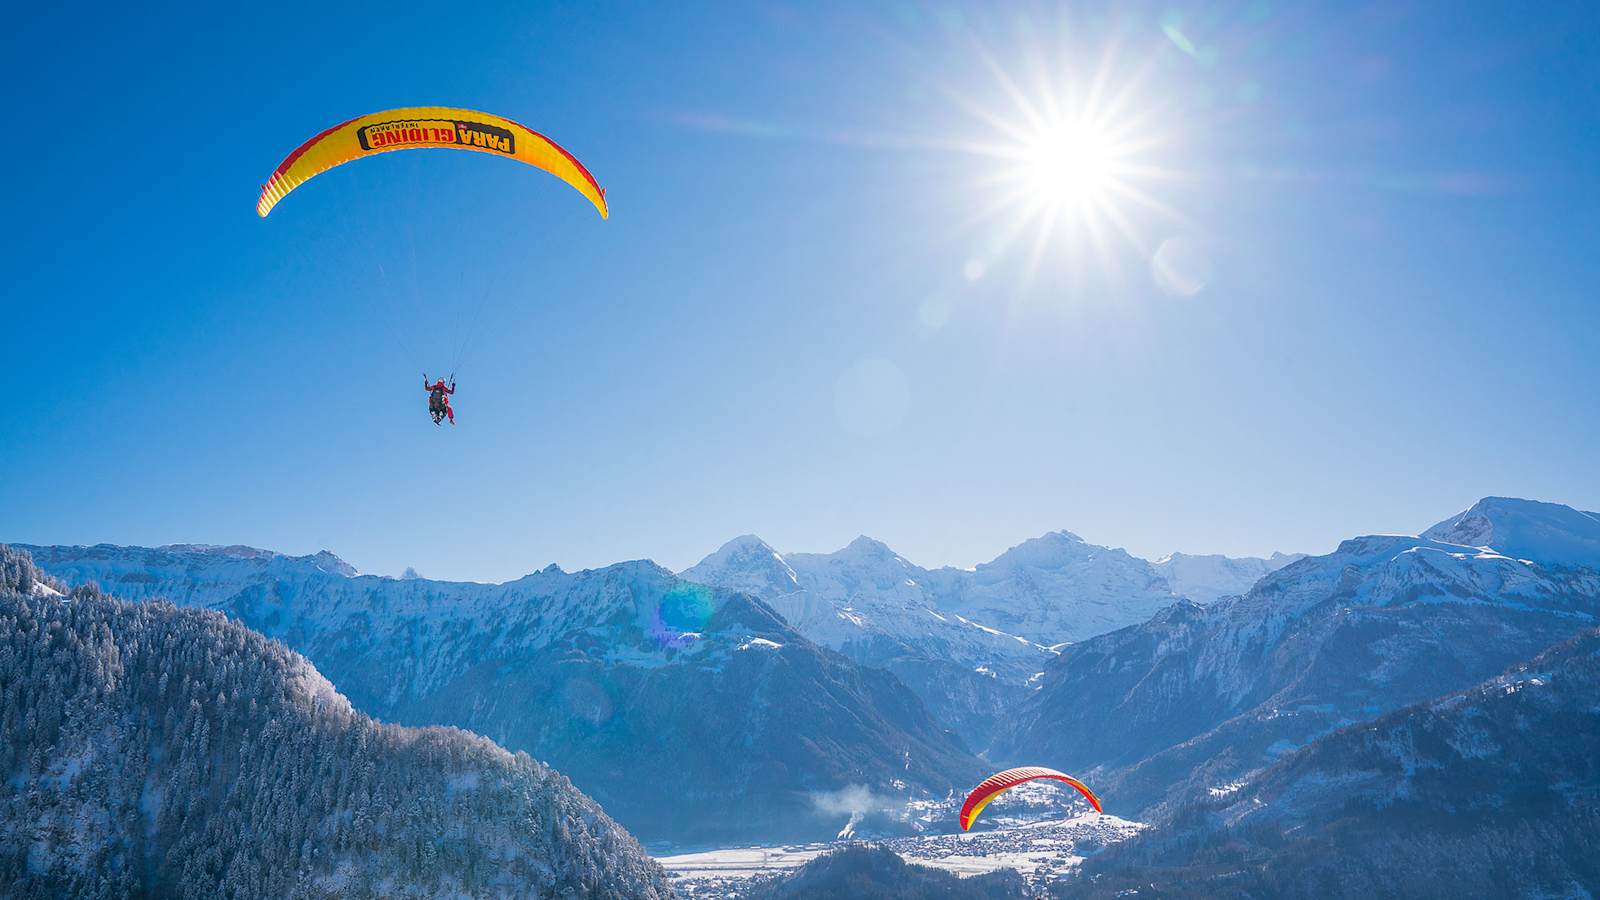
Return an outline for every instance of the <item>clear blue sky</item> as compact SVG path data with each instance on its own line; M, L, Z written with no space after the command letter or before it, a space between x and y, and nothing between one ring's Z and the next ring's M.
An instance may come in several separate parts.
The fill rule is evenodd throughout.
M1418 530L1490 493L1600 506L1600 29L1587 3L1156 4L1100 16L1090 7L936 4L369 4L171 10L113 5L18 10L1 41L13 130L0 152L11 177L2 229L8 414L0 423L0 541L245 543L298 553L330 548L365 570L500 581L555 561L570 569L644 556L681 568L736 534L755 531L783 550L829 550L867 532L923 565L976 563L1029 536L1060 527L1137 553L1323 551L1351 533ZM1126 103L1110 119L1138 146L1128 183L1152 203L1114 199L1097 223L1043 233L995 182L996 160L974 151L1019 118L1006 78L1027 104L1097 74ZM357 162L313 180L259 221L256 188L304 137L355 114L417 103L480 107L524 121L572 149L610 191L610 221L548 175L476 154L410 151ZM465 339L455 430L427 421L419 373L444 369ZM1150 257L1169 237L1194 250L1180 266L1195 295L1161 289Z

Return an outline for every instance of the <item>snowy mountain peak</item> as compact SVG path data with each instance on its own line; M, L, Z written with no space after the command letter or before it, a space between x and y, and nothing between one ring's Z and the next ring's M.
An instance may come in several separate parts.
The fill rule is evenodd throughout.
M1590 618L1595 612L1588 598L1600 591L1600 575L1592 561L1587 567L1563 573L1564 564L1545 566L1564 550L1574 559L1583 548L1569 537L1563 542L1546 538L1536 545L1510 541L1518 550L1508 553L1493 545L1462 543L1425 536L1368 535L1344 540L1333 553L1307 558L1264 576L1237 604L1219 610L1226 615L1267 615L1281 624L1310 611L1331 596L1338 596L1344 608L1367 607L1377 608L1436 603L1465 604L1522 609L1558 610ZM1481 524L1465 514L1429 531L1443 537L1465 540L1486 535Z
M898 559L899 555L882 542L864 535L859 535L836 555L849 556L859 559L888 560Z
M720 547L718 552L748 552L752 551L765 552L777 552L763 539L754 533L747 533L733 538Z
M319 569L330 574L335 574L347 577L359 577L359 571L336 555L326 550L322 550L315 554L311 558Z
M627 560L593 569L582 570L579 574L590 572L608 572L617 571L624 572L637 577L641 576L652 579L670 579L674 576L670 570L651 559L643 559Z
M1489 547L1511 557L1550 564L1600 568L1600 514L1579 511L1567 505L1503 497L1488 497L1479 501L1466 511L1443 521L1424 532L1422 537L1443 542L1474 547Z
M1057 530L1025 541L1009 549L990 562L978 565L977 569L1038 568L1058 568L1069 562L1091 557L1098 553L1117 554L1127 558L1126 551L1089 544L1081 537L1069 531Z
M682 573L682 577L691 581L719 586L759 596L790 593L799 589L796 573L773 548L760 538L751 533L734 538L706 557L701 562Z
M782 557L772 546L755 534L744 534L728 541L706 558L705 562L711 561L728 562L738 561L745 562L759 562L765 564L771 561L782 562Z

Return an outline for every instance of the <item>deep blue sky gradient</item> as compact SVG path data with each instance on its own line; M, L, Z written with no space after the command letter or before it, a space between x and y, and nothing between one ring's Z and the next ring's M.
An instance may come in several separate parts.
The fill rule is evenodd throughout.
M1418 530L1490 493L1600 506L1600 26L1590 3L1152 4L1099 15L1093 7L939 4L411 4L26 9L1 40L12 132L0 151L12 182L0 226L10 414L0 421L0 541L246 543L300 554L327 547L366 570L500 581L555 561L570 569L644 555L681 568L733 535L755 531L783 550L829 550L867 532L921 565L971 565L1042 531L1063 527L1136 553L1322 551L1354 533ZM1032 266L1025 246L999 247L1010 214L981 218L989 161L954 148L996 134L953 98L1014 115L978 48L1026 85L1034 64L1086 77L1111 46L1110 84L1132 82L1162 141L1152 159L1176 175L1140 186L1182 218L1128 209L1137 241L1113 237L1099 256L1059 235ZM254 196L273 166L307 135L361 112L414 104L464 105L507 114L561 141L609 188L609 222L556 179L474 153L394 153L323 174L258 220ZM1150 248L1174 234L1200 241L1213 264L1209 284L1192 299L1167 296L1148 275ZM463 345L456 430L427 422L419 372L445 370Z

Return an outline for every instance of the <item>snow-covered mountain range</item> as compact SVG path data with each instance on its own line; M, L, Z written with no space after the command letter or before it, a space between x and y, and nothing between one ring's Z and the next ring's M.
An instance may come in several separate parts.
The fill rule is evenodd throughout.
M1348 539L1330 554L1285 562L1238 597L1225 590L1209 605L1178 599L1140 623L1059 648L1034 690L1006 709L989 754L994 764L1043 764L1068 769L1097 787L1110 812L1154 824L1050 885L1052 896L1429 896L1590 896L1600 884L1600 632L1600 516L1557 504L1489 497L1417 535L1372 535ZM1220 566L1208 561L1197 574L1186 557L1159 562L1169 579L1203 583ZM807 587L791 557L767 554L796 575L789 590ZM911 582L937 581L912 571Z
M1336 728L1470 686L1600 620L1600 555L1587 550L1600 535L1600 519L1563 506L1490 498L1419 536L1370 536L1347 540L1332 554L1300 560L1265 577L1245 595L1208 605L1177 603L1143 623L1065 648L1047 667L1040 689L1015 706L996 742L996 756L1090 773L1122 811L1143 810L1187 792L1230 783ZM1453 543L1438 538L1510 540L1514 556L1492 546Z
M116 593L217 609L305 653L362 711L406 724L458 724L552 763L626 825L656 840L829 835L843 824L816 797L854 787L909 800L960 791L989 763L1046 764L1087 775L1120 815L1159 819L1196 792L1234 785L1335 730L1471 686L1600 621L1600 516L1553 504L1489 497L1416 536L1374 535L1350 539L1321 557L1237 560L1176 554L1153 563L1061 531L1034 538L973 569L923 569L867 537L833 553L780 553L753 535L737 538L678 576L642 560L574 574L552 567L502 586L360 576L329 553L296 558L238 547L30 547L57 583L38 582L36 593L95 580ZM683 804L720 810L715 817L684 817ZM987 749L990 763L975 759L968 748Z
M1241 781L1199 791L1184 800L1169 821L1090 863L1088 874L1057 895L1112 897L1131 890L1171 897L1196 896L1502 896L1582 897L1600 883L1600 631L1589 630L1482 684L1334 731Z
M681 574L686 578L746 592L763 599L819 643L840 648L868 634L914 634L923 630L926 617L905 612L928 610L962 613L966 620L952 623L955 631L976 630L1046 646L1075 641L1139 622L1179 597L1202 603L1244 592L1264 575L1304 556L1275 553L1267 559L1173 554L1153 563L1119 549L1092 544L1069 531L1056 531L1028 540L969 570L946 567L930 570L911 563L877 540L862 536L834 553L780 553L753 534L736 538Z
M674 895L662 872L634 839L556 771L456 728L414 729L381 724L360 713L304 658L214 612L123 602L82 587L66 598L40 591L24 557L0 546L0 883L6 896L129 896L256 897L323 896L620 896L661 899Z
M652 839L694 837L686 830L738 832L810 825L809 793L866 784L877 790L941 793L956 788L980 766L968 750L987 747L992 729L1054 652L1047 646L1141 620L1175 598L1172 582L1238 591L1277 561L1208 559L1181 569L1166 561L1165 568L1060 531L1024 543L974 570L920 568L864 536L836 553L780 555L753 535L733 540L677 579L646 561L573 574L552 567L503 586L364 576L329 552L296 557L240 546L28 547L41 567L71 584L94 582L121 596L219 609L308 655L364 712L408 724L458 724L535 755L562 770L637 833ZM700 796L730 809L716 818L683 818L666 795ZM660 747L694 744L693 766L660 754ZM816 645L839 651L856 665L827 657ZM818 833L832 833L840 823L818 821ZM928 707L900 695L904 684ZM1012 635L992 622L1028 631Z
M41 567L72 585L94 581L121 595L215 608L303 653L363 711L393 722L460 725L552 764L636 833L651 839L692 840L748 833L802 837L838 831L837 813L818 813L812 794L854 787L907 796L944 796L977 776L980 761L893 676L820 648L750 596L686 581L647 561L632 562L571 574L554 567L499 586L357 576L328 555L289 557L231 548L125 548L30 547ZM684 809L717 810L717 815L686 815Z
M734 539L681 574L685 579L758 596L809 638L865 664L892 670L942 718L981 749L1004 707L1017 700L1054 652L1051 646L1082 639L1142 621L1183 595L1204 601L1245 590L1264 574L1298 558L1276 553L1270 560L1174 555L1154 564L1119 550L1091 544L1063 530L1032 539L971 570L919 568L878 541L861 536L836 553L780 553L753 534Z

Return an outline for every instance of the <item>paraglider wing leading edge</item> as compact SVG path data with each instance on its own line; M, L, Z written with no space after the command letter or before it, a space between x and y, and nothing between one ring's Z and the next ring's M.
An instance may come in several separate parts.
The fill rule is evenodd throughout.
M577 159L550 139L510 119L478 111L444 107L415 107L390 110L357 117L329 128L298 147L274 171L263 187L257 205L258 215L265 218L279 201L310 178L344 163L380 153L409 149L463 149L506 157L545 170L569 184L589 199L604 218L609 217L605 191Z

